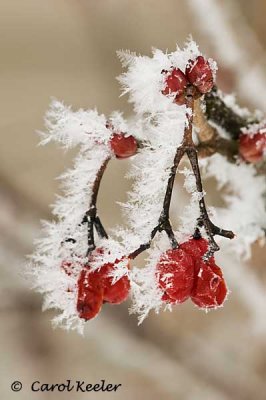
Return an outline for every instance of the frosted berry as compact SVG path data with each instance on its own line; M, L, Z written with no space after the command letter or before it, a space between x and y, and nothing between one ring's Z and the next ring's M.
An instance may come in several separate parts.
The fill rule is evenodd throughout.
M136 154L138 145L136 140L132 135L128 136L126 136L122 133L114 133L111 138L110 140L110 144L111 148L115 155L118 159L122 159L130 157Z
M239 152L243 159L247 161L252 163L256 163L262 160L263 158L264 153L266 150L266 132L258 132L252 135L250 134L242 134L239 139Z
M115 304L119 304L126 300L129 294L130 288L130 282L128 276L124 275L113 284L112 271L116 268L116 264L123 260L115 260L115 263L107 263L103 265L98 269L93 272L98 276L103 289L103 300L110 303ZM105 251L103 248L97 248L91 255L91 261L95 260L95 255L104 255ZM130 269L129 261L127 258L127 268ZM123 259L125 262L125 257Z
M162 301L169 304L174 304L181 303L172 298L165 292L164 292L161 298Z
M196 266L196 271L195 282L192 291L191 298L194 304L196 304L198 307L206 309L215 308L222 305L225 299L227 294L227 290L224 278L221 269L214 262L209 262L199 261Z
M123 277L113 284L112 283L112 278L110 277L106 278L105 282L104 291L104 301L106 301L113 304L119 304L126 300L128 296L130 288L130 282L127 276L123 276Z
M170 71L162 71L165 75L165 83L164 81L165 86L162 92L165 95L175 94L175 103L180 105L185 104L185 90L188 83L188 81L185 75L180 69L174 68Z
M190 83L197 87L200 92L204 94L210 91L214 84L213 72L209 63L203 56L199 56L194 60L189 60L186 69L186 76Z
M168 296L170 302L174 302L181 303L188 299L191 293L193 285L194 275L194 263L192 257L180 248L169 250L163 253L156 267L156 275L159 285L160 289L164 290L163 300L167 300Z
M187 241L181 244L180 247L182 249L186 252L191 255L194 260L198 260L197 259L201 260L203 256L207 253L209 247L209 243L206 239L202 238L196 239L192 238Z
M94 318L100 311L101 307L103 303L103 286L99 274L95 271L90 271L86 269L83 269L80 274L78 281L77 311L80 318L87 320Z

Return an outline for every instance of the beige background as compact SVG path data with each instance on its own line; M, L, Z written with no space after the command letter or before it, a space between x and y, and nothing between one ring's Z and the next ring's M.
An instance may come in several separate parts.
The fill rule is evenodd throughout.
M43 128L43 115L52 96L76 107L95 107L107 114L117 108L130 115L131 111L125 97L119 98L120 90L115 77L121 73L121 67L115 53L116 49L127 49L148 55L152 46L173 50L176 42L181 45L190 33L199 43L203 51L218 61L220 68L218 79L222 89L238 92L241 104L266 110L265 37L265 2L261 0L249 1L141 0L0 0L0 130L1 134L0 161L1 192L0 225L1 242L0 249L1 278L0 291L1 332L0 393L2 399L98 399L193 400L266 399L266 331L256 332L255 322L266 317L265 272L265 251L256 245L252 259L246 266L254 288L250 301L243 288L237 289L236 278L229 277L229 283L235 288L224 309L207 315L198 311L188 302L170 313L151 316L138 328L135 316L128 316L127 306L106 307L96 320L88 324L84 338L58 329L52 330L50 322L53 312L41 312L41 297L29 290L20 274L26 255L32 251L32 243L40 228L39 219L50 217L49 204L53 202L59 185L54 178L70 165L72 154L64 154L54 146L37 147L38 139L35 131ZM129 182L125 182L123 177L128 162L112 162L101 187L99 209L108 228L121 221L120 211L115 202L124 199ZM101 379L124 385L117 393L45 394L31 393L29 386L34 379L49 383L60 383L67 379L78 379L96 383ZM11 393L10 384L15 380L22 380L24 388L20 393ZM256 284L262 293L259 299ZM212 9L206 7L210 2Z

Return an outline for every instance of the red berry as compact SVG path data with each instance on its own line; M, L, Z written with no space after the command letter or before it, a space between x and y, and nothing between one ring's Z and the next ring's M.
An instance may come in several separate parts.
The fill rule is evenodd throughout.
M190 83L197 87L200 92L204 94L208 92L212 89L214 82L213 73L210 65L208 61L202 56L198 56L195 60L189 60L186 69L186 76Z
M180 248L167 250L161 257L156 267L156 276L159 283L159 287L165 292L162 298L164 300L169 296L169 301L181 303L188 299L189 295L190 296L193 285L194 273L194 263L192 257Z
M195 281L191 296L192 301L199 307L204 309L215 308L222 305L225 299L227 294L227 290L224 278L221 269L214 262L209 262L199 261L196 266L196 272Z
M164 95L168 95L173 93L176 94L175 97L175 103L181 105L185 103L185 90L188 83L187 79L185 75L180 69L174 68L170 71L163 72L166 74L165 82L165 86L162 92Z
M112 283L112 278L108 277L105 281L104 296L104 300L110 303L115 304L119 304L126 300L128 296L130 288L130 282L127 276L123 276L123 277L113 284Z
M90 271L86 269L83 269L80 274L78 281L77 310L80 318L87 320L94 318L99 312L103 303L103 288L100 276L96 271Z
M258 132L254 134L241 134L241 135L239 139L239 152L243 159L249 162L254 163L261 161L263 158L264 153L266 150L266 132Z
M201 259L207 252L208 251L209 243L206 239L202 238L196 239L193 238L181 244L180 247L182 249L186 252L191 255L194 260Z
M97 273L101 281L103 288L103 300L110 303L115 304L119 304L126 300L128 296L130 289L130 282L128 276L124 275L112 285L113 279L111 274L115 267L115 265L119 263L122 259L121 260L117 260L113 263L107 263L102 266L97 270L93 273ZM95 250L96 254L104 255L104 248L99 248ZM130 269L129 259L128 261L127 268ZM91 260L93 260L95 252L91 256Z
M162 301L169 304L174 304L181 303L177 301L172 298L165 292L164 292L161 298Z
M102 273L104 289L104 300L110 303L115 304L119 304L126 300L128 296L130 289L130 282L128 276L125 275L123 276L113 284L113 277L109 275L115 267L115 265L120 260L116 260L115 264L110 263L103 266L100 271ZM128 261L128 268L130 267Z
M122 133L114 133L110 140L110 144L111 148L115 155L118 159L122 159L130 157L136 154L138 145L136 140L132 135L128 136L126 136Z

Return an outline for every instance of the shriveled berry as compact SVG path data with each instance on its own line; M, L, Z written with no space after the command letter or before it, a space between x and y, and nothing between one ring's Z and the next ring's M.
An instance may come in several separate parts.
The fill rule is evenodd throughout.
M194 304L201 308L207 309L214 308L218 307L222 305L226 297L227 293L227 289L226 285L221 269L214 262L209 262L199 261L196 266L196 271L195 282L192 291L191 298Z
M77 311L80 318L87 320L94 318L100 311L101 307L103 303L103 291L104 291L100 275L95 271L90 271L86 269L83 269L80 274L78 281Z
M241 134L239 140L239 152L243 159L247 161L252 163L256 163L262 160L264 155L264 152L266 152L266 131L264 132L258 132L254 134Z
M136 154L138 146L137 143L136 139L131 135L130 136L126 136L122 133L114 133L111 138L110 141L110 146L116 157L116 158L121 159L127 158L132 156Z
M185 75L180 69L174 68L170 71L164 71L165 77L165 83L164 81L165 86L162 92L165 95L175 94L175 103L179 104L180 105L185 104L185 90L188 83L188 81Z
M167 298L165 297L168 296L175 302L181 303L188 299L190 295L193 286L194 274L194 262L191 256L180 248L176 249L171 249L163 253L156 267L156 276L160 287L164 292L163 298Z
M199 56L194 60L189 60L186 69L186 76L190 83L197 87L200 92L204 94L210 91L214 85L214 81L213 72L209 63L203 56Z

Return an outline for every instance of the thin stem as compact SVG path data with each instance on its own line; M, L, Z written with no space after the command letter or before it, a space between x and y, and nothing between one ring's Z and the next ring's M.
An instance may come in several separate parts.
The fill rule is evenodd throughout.
M108 239L108 236L105 230L97 213L97 209L96 204L101 181L109 161L110 161L110 156L104 160L104 161L99 169L94 182L92 190L92 195L89 208L84 217L88 225L88 246L87 255L95 249L94 232L94 226L96 230L99 237Z
M94 222L94 224L98 234L101 238L104 238L108 239L108 236L103 226L99 217L97 216L96 215Z
M172 194L175 179L176 175L177 168L179 164L179 163L183 156L185 151L182 147L178 147L175 156L173 164L171 168L165 195L163 205L163 209L161 215L161 220L168 220L169 218L169 213Z
M193 142L192 134L194 107L194 101L198 94L196 88L191 85L189 85L186 90L187 121L184 131L184 136L181 145L177 148L172 167L170 173L165 194L162 211L157 224L152 231L148 242L141 245L128 256L133 259L150 247L153 239L157 232L165 231L170 241L172 248L177 248L178 246L171 224L169 217L169 213L174 183L177 170L179 164L184 155L187 154L195 177L197 190L201 196L199 201L200 215L193 237L196 238L201 238L199 227L203 226L207 234L210 244L210 248L205 257L207 260L214 252L219 250L219 247L214 239L215 234L232 239L234 236L233 232L219 228L211 222L208 215L205 203L201 178L196 148Z
M92 195L89 209L93 208L94 206L96 210L96 204L101 180L105 171L109 161L110 161L110 157L109 157L105 159L100 168L96 176L93 186L92 191Z
M108 236L97 213L97 209L96 204L101 181L109 161L110 161L110 156L103 161L103 163L98 171L92 187L92 194L88 210L85 214L82 220L80 225L87 224L87 242L88 246L87 251L87 255L96 248L95 244L94 235L94 228L96 229L97 233L100 238L108 238ZM68 238L64 241L74 243L77 241L73 238Z

